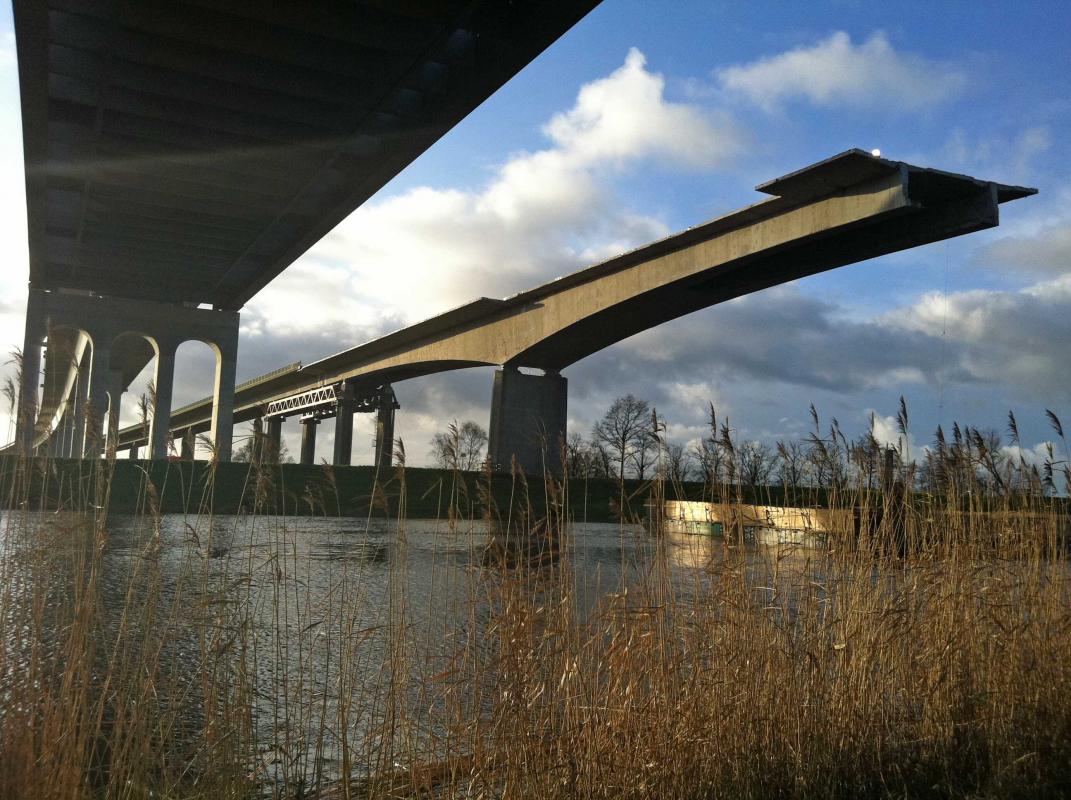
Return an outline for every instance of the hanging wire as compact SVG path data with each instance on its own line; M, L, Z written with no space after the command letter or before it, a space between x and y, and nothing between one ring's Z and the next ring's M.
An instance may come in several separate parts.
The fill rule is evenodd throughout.
M948 295L950 253L948 240L944 243L944 267L942 299L941 348L940 363L941 369L937 371L938 385L938 424L943 426L945 422L944 412L945 392L943 369L947 367L949 355L947 337Z

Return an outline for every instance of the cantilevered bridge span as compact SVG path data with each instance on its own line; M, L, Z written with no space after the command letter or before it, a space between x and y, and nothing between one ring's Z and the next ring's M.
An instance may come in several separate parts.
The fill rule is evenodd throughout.
M229 0L14 0L27 195L30 274L17 445L25 453L47 446L58 455L96 454L117 425L119 398L133 377L155 356L157 397L151 438L154 457L166 453L175 348L184 340L201 339L212 346L218 359L210 425L220 459L229 458L239 310L252 296L586 14L599 0L420 0L315 0L311 2L253 2Z
M772 198L503 300L485 298L308 365L293 364L238 387L234 397L234 421L267 420L269 444L277 449L281 418L299 415L305 424L303 458L311 461L316 425L327 416L336 419L334 463L349 463L353 411L372 410L379 412L377 459L388 464L395 402L390 384L419 376L475 366L496 366L490 418L490 457L501 468L515 458L527 471L554 465L566 429L567 383L559 371L608 345L677 317L759 290L844 265L998 225L998 204L1033 194L1035 189L1006 185L880 158L855 149L757 187ZM172 414L172 433L196 433L210 428L213 403L209 397ZM144 428L134 426L119 432L119 447L139 447L148 443Z

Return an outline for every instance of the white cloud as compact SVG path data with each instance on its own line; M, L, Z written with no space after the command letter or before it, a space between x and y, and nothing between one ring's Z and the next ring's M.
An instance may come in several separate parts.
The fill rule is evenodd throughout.
M896 417L882 415L871 409L869 413L873 422L871 433L880 447L891 447L900 450L908 459L917 458L923 453L927 451L928 447L918 445L913 432L909 430L906 436L901 432Z
M710 116L696 106L666 100L664 78L646 69L644 55L633 48L620 69L581 88L574 107L553 117L543 130L552 145L539 151L517 153L499 167L486 185L474 190L418 188L397 196L365 204L252 301L244 314L252 327L257 316L297 329L337 324L344 334L359 319L372 329L421 319L480 296L505 296L669 233L662 221L633 212L606 189L612 176L644 159L664 160L691 168L720 166L740 148L741 134L729 118Z
M545 126L544 131L568 159L580 164L618 161L648 155L662 156L688 166L707 167L724 162L737 151L739 144L730 119L719 117L717 126L695 106L668 102L664 98L665 78L645 70L646 58L634 47L628 54L624 65L608 77L582 87L573 109L557 115Z
M1052 144L1052 136L1048 126L1033 126L1020 131L1011 136L998 134L972 135L962 128L953 129L941 150L941 164L974 174L983 174L1005 182L1029 180L1035 173L1034 166L1035 159L1049 150Z
M1042 467L1050 457L1050 450L1056 446L1051 442L1039 442L1029 449L1020 445L1005 445L1001 447L1001 453L1015 465L1024 463L1028 466Z
M1003 237L977 253L974 260L980 263L999 268L1009 267L1029 275L1046 277L1071 275L1071 218L1045 224L1034 230L1018 235Z
M766 110L773 110L786 100L802 97L819 106L845 106L861 108L877 108L889 103L909 109L919 109L937 105L957 94L966 84L966 76L951 64L932 60L916 54L899 52L892 47L884 33L878 32L861 44L853 44L847 32L839 31L823 41L750 63L717 70L717 78L723 88L743 95Z
M1071 274L1014 291L992 290L972 290L944 295L929 292L911 306L882 315L878 321L892 332L924 334L937 348L943 343L941 359L962 373L964 379L981 383L1006 386L1015 393L1028 398L1046 397L1063 404L1071 400L1071 387L1066 378L1066 347L1071 338Z

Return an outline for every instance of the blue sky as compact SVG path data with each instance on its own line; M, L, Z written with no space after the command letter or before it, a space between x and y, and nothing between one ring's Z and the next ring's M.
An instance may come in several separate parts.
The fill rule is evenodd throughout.
M900 394L907 396L916 440L927 442L936 424L966 423L1003 430L1008 410L1015 410L1029 446L1049 438L1044 408L1071 418L1071 387L1066 354L1071 341L1071 191L1068 187L1071 110L1071 3L652 3L607 0L248 305L244 312L240 379L292 360L309 361L481 295L502 296L760 199L754 185L851 147L880 148L884 156L1041 189L1038 196L1003 207L1001 228L845 268L692 315L617 345L570 368L570 426L585 433L614 397L629 392L654 401L681 442L700 436L707 399L715 403L742 436L771 440L805 431L811 402L851 433L861 433L872 411L885 431ZM10 9L0 20L0 174L9 188L1 209L5 259L0 340L20 345L25 281L24 217L19 218L21 157ZM492 377L485 369L401 384L399 428L417 464L432 434L454 418L486 422ZM179 403L206 393L210 378L206 352L181 351ZM358 420L357 459L365 458L367 421Z

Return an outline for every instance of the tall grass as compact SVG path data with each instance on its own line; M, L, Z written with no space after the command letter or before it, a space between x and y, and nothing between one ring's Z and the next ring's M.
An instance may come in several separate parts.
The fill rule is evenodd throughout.
M197 797L717 797L1056 797L1071 794L1071 570L1067 561L1067 501L1033 479L1027 463L998 465L988 443L963 434L930 451L933 486L921 493L910 454L898 451L882 479L834 429L811 440L807 457L827 481L794 490L797 504L824 502L854 512L818 546L756 550L738 529L713 539L622 529L623 541L637 543L604 579L582 556L581 532L566 516L568 484L549 477L535 490L517 470L509 504L494 509L487 476L457 472L443 489L440 521L431 527L456 553L414 578L404 464L380 477L365 520L339 520L333 471L311 486L283 486L287 473L251 463L246 490L254 513L242 518L211 515L211 470L205 485L183 487L191 507L182 519L160 515L162 487L145 478L142 511L129 520L108 517L109 461L83 462L97 479L52 488L67 512L29 508L28 473L51 470L47 459L24 461L13 477L0 547L0 798ZM274 516L279 496L304 496L317 522ZM731 469L704 491L720 503L740 500L741 485ZM730 429L711 420L720 447L736 453ZM681 490L657 476L656 499ZM175 464L166 481L189 481L183 464ZM336 557L327 569L318 561L326 549Z

